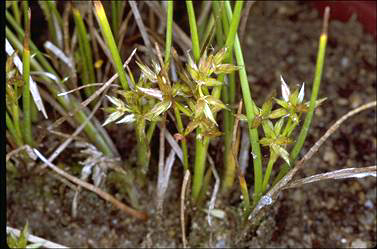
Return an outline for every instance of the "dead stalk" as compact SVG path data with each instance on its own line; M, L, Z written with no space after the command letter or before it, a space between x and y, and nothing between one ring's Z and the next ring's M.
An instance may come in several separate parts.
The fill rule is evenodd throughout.
M145 221L149 218L146 212L136 210L124 204L111 195L97 187L91 184L81 180L78 178L67 173L53 164L48 161L37 149L33 149L34 153L49 167L57 173L62 176L66 178L74 183L79 185L86 189L95 193L105 200L111 202L112 204L126 213L134 217Z
M211 3L210 1L205 3L205 7L202 9L198 19L197 24L198 27L201 26L205 19L206 18L208 17L211 7Z
M241 133L242 133L241 137L241 141L239 155L238 161L239 161L241 173L244 174L245 174L248 164L249 160L250 152L249 154L250 147L249 136L247 126L245 127L244 128L241 124Z
M214 162L212 158L208 153L208 160L210 164L212 172L215 178L215 183L208 208L208 212L207 217L209 226L212 226L211 219L211 213L215 206L216 199L217 195L220 185L220 178L215 167L215 166Z
M325 180L333 179L334 180L338 179L353 178L360 178L368 176L372 176L376 177L376 173L377 169L376 165L372 166L355 168L346 168L329 172L320 174L318 174L300 179L297 180L286 185L283 189L294 188L301 187L301 186L306 184L320 181Z
M100 100L96 105L93 110L85 121L85 122L80 125L71 136L62 143L52 154L49 158L48 161L51 162L61 153L65 150L65 149L73 140L85 127L86 125L93 116L101 104ZM40 167L43 169L47 166L44 164Z
M88 23L90 35L90 37L94 37L94 30L95 30L93 18L93 11L87 11L89 12ZM100 55L97 44L96 39L91 39L91 41L93 48L93 53L95 61L98 62L100 59ZM97 81L99 81L102 77L102 72L100 69L100 67L96 68L95 66Z
M128 25L130 18L131 20L132 12L129 12L127 16L123 22L122 23L120 27L119 32L120 35L118 44L117 44L119 49L121 50L122 45L125 37L126 35L126 30L128 29Z
M164 161L165 155L164 157L165 151L165 139L164 135L166 123L166 114L165 112L162 122L161 120L160 133L159 156L158 168L158 172L157 193L157 197L156 201L157 211L158 214L162 215L163 196L162 191L162 184L164 180Z
M144 43L149 50L151 51L151 43L149 39L149 37L147 33L143 22L139 11L135 2L136 1L129 1L130 6L135 19L137 25L139 29L143 39Z
M181 194L181 199L180 218L181 222L182 238L183 248L187 248L187 242L185 228L185 201L186 189L189 181L190 175L190 171L186 169L182 185Z
M240 23L240 40L242 41L244 40L245 32L247 24L247 22L250 12L250 10L252 6L255 2L256 1L247 1L245 5L245 10L244 8Z
M262 211L264 211L266 206L272 205L276 200L278 195L287 185L292 179L299 169L301 169L308 160L317 152L319 148L327 139L331 135L335 132L344 121L356 114L369 108L376 107L376 100L363 105L349 112L344 115L333 124L326 132L311 148L304 156L301 160L297 162L291 170L276 184L271 188L265 196L263 196L257 205L253 210L249 217L250 222L245 228L241 234L241 240L247 233L249 227L255 225L254 223L256 223L262 215Z

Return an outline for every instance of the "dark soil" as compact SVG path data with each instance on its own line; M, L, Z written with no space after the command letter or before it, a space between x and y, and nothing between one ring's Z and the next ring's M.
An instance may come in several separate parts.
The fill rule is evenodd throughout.
M213 218L213 233L207 223L206 213L198 210L188 222L188 246L224 247L228 246L257 247L336 247L349 248L374 247L376 243L376 194L376 178L366 178L319 182L283 192L279 200L257 231L239 244L235 245L233 235L239 229L239 197L235 198L233 208L219 197L215 207L225 211L226 215L223 220ZM182 175L180 166L175 164L165 200L165 208L162 222L156 221L154 202L155 186L150 186L140 197L140 208L147 211L152 219L144 223L129 217L91 192L81 191L77 218L71 217L71 207L74 191L49 174L39 176L31 170L20 169L18 176L8 173L6 179L7 191L7 226L22 228L27 219L32 234L71 247L182 247L179 213L180 200L179 196ZM264 101L264 97L274 89L280 93L280 74L291 87L306 82L306 101L310 98L310 87L314 74L318 40L321 30L322 18L305 3L287 2L257 2L251 10L243 43L244 56L252 89L252 95L258 105ZM329 27L329 35L324 72L319 97L328 97L327 101L317 109L313 119L312 128L302 153L306 152L325 131L328 127L349 110L376 99L376 41L368 34L363 33L362 26L352 17L347 23L331 21ZM347 121L319 150L315 156L296 177L302 177L348 167L372 166L376 164L376 109L365 111ZM112 193L126 202L120 194ZM66 165L65 170L71 169Z

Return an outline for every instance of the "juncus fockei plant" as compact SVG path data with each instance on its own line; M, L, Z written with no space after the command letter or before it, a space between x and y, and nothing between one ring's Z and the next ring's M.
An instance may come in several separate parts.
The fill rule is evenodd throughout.
M255 111L256 115L251 124L252 128L257 128L261 125L265 136L258 141L261 145L269 148L270 155L265 175L263 181L262 189L265 193L271 175L272 167L278 158L281 157L290 166L289 152L285 149L288 145L293 143L292 133L299 123L303 113L307 112L309 108L309 102L304 102L305 83L302 83L301 89L297 88L292 92L281 75L281 89L282 99L275 98L272 94L264 103L261 108L255 106ZM322 103L327 98L324 98L316 101L316 107ZM272 111L272 108L275 101L280 107ZM271 120L278 119L274 124Z
M199 127L201 132L197 135L201 138L205 136L211 137L218 136L222 134L218 129L218 124L213 115L223 109L229 109L222 101L209 94L208 88L224 84L224 82L218 80L215 75L222 74L228 74L240 68L230 64L223 64L227 49L223 48L216 53L212 53L208 56L206 50L200 59L198 64L195 64L188 52L187 55L187 63L186 67L179 67L178 75L180 76L178 81L173 82L163 74L161 67L158 63L153 62L153 69L140 62L136 62L142 72L138 82L136 83L131 72L129 74L134 87L130 90L117 90L116 92L122 96L124 100L118 98L113 96L107 96L108 100L115 106L105 108L105 111L110 113L103 125L115 122L118 124L125 123L135 123L139 141L145 140L145 129L146 121L160 121L163 114L175 106L178 108L181 113L189 117L190 121L180 136L175 136L183 138Z

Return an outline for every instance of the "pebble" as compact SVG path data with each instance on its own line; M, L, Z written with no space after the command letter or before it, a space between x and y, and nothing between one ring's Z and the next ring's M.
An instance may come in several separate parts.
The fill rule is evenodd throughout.
M344 106L348 104L348 100L344 98L339 98L337 101L338 104L342 106Z
M351 106L353 108L359 107L362 103L362 99L361 99L360 95L356 94L352 94L350 98Z
M372 201L368 199L364 204L365 207L369 209L371 209L375 206L374 205Z
M331 149L329 149L324 152L324 156L323 157L324 161L328 162L331 166L334 166L336 164L337 160L337 156L335 152Z
M327 209L331 209L335 206L336 202L335 198L330 197L327 201L326 203L326 207Z
M341 59L341 63L342 67L347 68L349 65L350 64L349 61L348 57L344 57Z

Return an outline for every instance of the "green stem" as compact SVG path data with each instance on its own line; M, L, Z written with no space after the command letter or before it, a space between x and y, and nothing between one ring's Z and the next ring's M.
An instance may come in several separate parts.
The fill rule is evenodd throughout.
M21 22L21 18L19 9L18 4L20 2L16 1L13 1L12 4L12 9L15 20L19 25ZM18 36L19 40L22 40L22 38L18 33Z
M206 16L204 16L204 18L201 24L200 24L198 19L198 34L202 45L203 38L202 40L203 36L203 35L207 26L208 29L208 15ZM206 7L207 4L212 4L208 1L202 1L200 5L200 10L203 11Z
M286 136L288 131L289 130L290 130L292 123L292 119L290 118L288 118L288 120L284 129L282 133L282 136Z
M229 103L232 107L234 105L236 96L236 91L235 76L235 72L232 72L229 76ZM230 59L229 64L233 64L233 52L230 57ZM234 118L235 117L231 116L231 126L233 126Z
M183 155L183 162L184 170L185 170L189 169L188 158L188 154L187 143L185 139L183 139L182 141L181 139L181 144ZM174 110L177 123L177 128L179 133L182 134L184 133L184 129L180 113L177 107L178 106L174 106Z
M19 108L17 104L18 103L13 103L11 108L12 110L11 114L12 116L13 121L15 129L15 132L18 137L22 137L21 127L20 122L19 112Z
M228 179L228 181L224 181L223 188L223 192L227 192L233 184L234 179L235 175L235 166L228 160L228 156L231 152L232 130L234 118L230 111L224 110L224 139L225 143L224 158L225 169L224 174L224 179ZM225 11L221 11L220 4L219 2L213 2L214 12L216 15L216 17L221 17L221 22L217 22L216 33L218 41L222 41L222 26L226 34L230 33L229 32L229 23ZM228 76L229 82L229 86L223 85L223 100L225 104L232 106L234 102L235 98L235 73L233 72ZM226 58L225 63L233 64L233 49L230 49L230 56ZM217 44L222 48L223 43Z
M150 143L157 123L156 121L152 121L152 123L151 121L148 129L147 132L147 139L148 143Z
M170 60L172 41L172 35L173 17L173 8L174 2L172 1L168 1L167 6L167 28L166 33L165 52L165 60L164 62L166 67L170 64Z
M145 135L144 131L140 131L137 127L135 130L137 138L137 163L139 168L142 175L146 175L148 171L149 161L149 144ZM142 124L137 124L137 126L141 126L144 127L145 125L144 123ZM139 122L145 122L144 120L143 120Z
M293 165L298 155L301 150L304 143L310 127L315 107L315 102L316 102L319 90L325 58L325 53L327 42L327 28L324 29L319 39L319 45L317 55L316 68L313 83L313 87L310 101L309 110L306 115L304 123L302 128L301 128L299 136L290 154L290 165ZM282 167L278 175L274 180L273 185L277 183L289 170L289 166L286 162ZM326 18L324 22L324 27L326 27Z
M255 115L253 105L254 107L254 103L251 97L250 88L248 83L246 70L244 62L243 55L238 35L236 35L235 40L234 46L236 59L238 65L243 67L239 71L239 75L244 105L245 105L245 109L249 126L249 134L252 147L253 158L254 172L254 191L253 200L255 204L258 201L261 195L262 191L262 178L263 176L262 171L261 154L259 142L259 138L257 129L251 129L251 124L253 119ZM228 20L232 19L231 7L229 1L226 1L225 4Z
M79 40L79 44L81 55L82 55L83 65L82 75L84 76L84 84L94 83L96 81L91 50L90 44L88 39L87 36L87 31L79 10L75 8L72 9L73 13L74 19L77 29L77 33ZM88 97L92 95L96 88L92 87L88 87L84 89L84 90L87 96Z
M197 29L196 20L193 6L192 1L186 1L187 11L189 17L190 33L191 33L192 45L193 54L195 63L199 63L198 62L200 58L200 50L199 39Z
M170 54L172 43L172 34L173 14L173 4L175 4L171 1L168 2L167 17L167 31L166 35L165 52L165 60L164 62L167 68L170 63L170 58L171 52ZM152 137L157 123L154 121L152 121L147 131L147 139L150 144L150 142Z
M35 123L38 121L38 112L35 104L34 101L31 101L31 120L34 124Z
M56 1L48 1L47 3L50 11L56 19L56 20L60 26L63 26L63 19L60 14L56 6Z
M13 136L16 143L19 147L23 145L22 138L16 130L14 123L13 124L12 120L7 111L6 112L6 126L12 136Z
M24 81L22 103L23 101L23 118L24 134L25 142L30 145L34 144L33 143L31 127L31 110L30 103L31 105L30 92L30 51L29 47L30 31L30 11L28 8L28 2L24 0L23 4L24 8L24 20L25 32L26 34L24 38L23 61L23 79Z
M214 15L210 15L208 23L207 22L206 28L201 38L200 36L200 41L201 47L202 45L201 51L204 51L206 45L208 44L207 41L209 42L209 40L213 26L215 25L215 20L213 16Z
M192 200L196 203L201 190L204 172L205 168L206 154L207 149L209 140L208 138L203 138L203 141L199 139L196 139L195 148L196 148L194 172L192 190ZM195 64L199 62L200 56L200 47L194 10L193 6L192 1L186 1L187 11L189 18L190 30L192 42L192 47ZM197 129L197 135L201 132Z
M57 37L53 21L52 16L48 3L48 1L40 1L38 2L46 18L47 23L48 27L48 33L51 37L50 36L51 41L55 44L58 44Z
M204 137L203 140L197 139L196 138L195 144L196 152L195 156L194 173L192 189L192 199L194 203L196 203L202 187L203 181L203 174L204 176L206 158L209 141L208 137ZM197 135L199 132L201 131L197 131Z
M95 11L98 22L101 28L102 33L106 41L106 43L111 53L116 69L117 73L118 73L121 84L124 90L128 90L128 84L125 71L124 70L122 61L120 57L119 51L116 44L113 36L111 30L110 26L107 19L106 14L102 5L100 1L94 1Z
M202 141L196 138L196 145L195 164L193 180L192 195L193 202L196 203L198 197L200 193L200 190L202 186L202 182L205 169L205 164L207 152L209 141L209 137L204 137ZM230 29L226 41L225 46L231 49L233 46L235 39L238 25L240 19L243 1L237 1L235 6L234 13L234 19L230 16L229 20L231 20ZM221 94L221 86L216 86L212 92L212 96L219 99ZM229 3L230 13L231 11L230 5ZM227 55L229 57L229 50ZM197 128L197 134L199 132Z
M111 14L112 20L112 28L114 35L117 40L118 37L118 33L119 25L118 20L119 22L119 10L118 1L111 1L111 6L112 16Z
M207 191L211 183L212 177L213 171L212 173L211 167L208 167L205 173L205 175L203 181L203 185L201 189L200 193L197 200L197 204L198 206L202 206L203 202L204 202L205 198L207 195Z
M269 183L270 177L272 170L273 166L277 159L278 158L276 153L271 150L270 152L270 156L269 160L265 174L262 187L262 192L264 193L266 191L268 183Z
M224 156L223 160L225 169L223 172L223 176L224 182L222 188L223 193L227 193L229 191L233 184L235 176L235 171L236 167L234 159L232 156L232 150L231 146L232 138L232 130L233 124L232 126L231 120L232 114L227 110L223 110L224 120L224 145L225 143ZM224 46L223 27L229 34L229 24L227 19L225 19L225 22L221 22L217 21L216 24L216 36L218 47L222 47ZM224 104L228 105L230 101L229 98L229 89L225 84L222 88L222 95ZM216 17L216 20L219 20L222 15L220 7L219 2L215 1L217 2L213 2L213 11ZM231 157L228 161L229 154Z

